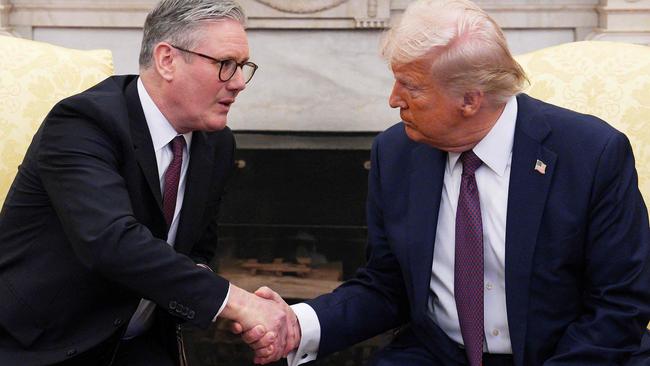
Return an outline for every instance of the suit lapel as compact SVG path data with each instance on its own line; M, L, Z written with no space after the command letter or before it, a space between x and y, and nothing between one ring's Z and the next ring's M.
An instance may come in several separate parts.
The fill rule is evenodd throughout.
M406 236L409 247L409 261L414 289L415 315L425 314L429 291L429 287L432 268L434 244L447 154L441 151L422 144L414 149L411 156L411 170L409 180L409 198L407 230Z
M198 232L194 226L202 220L203 212L205 208L213 170L210 157L214 155L214 150L212 146L208 144L207 137L204 132L194 131L192 138L189 166L186 179L186 184L182 208L180 212L180 218L176 241L176 248L178 252L187 254L197 238L193 238L192 234Z
M183 253L188 253L195 238L191 238L192 233L197 231L193 228L200 220L206 205L206 199L212 173L212 168L209 157L214 154L213 149L208 143L206 133L197 131L193 133L190 155L190 160L187 175L183 206L180 212L180 220L176 237L176 250ZM127 102L131 124L131 130L136 158L151 191L156 200L161 220L163 219L162 202L162 194L160 190L160 184L156 158L151 137L141 105L137 90L137 79L133 80L126 90Z
M126 97L131 124L131 130L136 159L141 169L149 187L158 205L158 208L162 216L162 195L160 189L160 185L156 158L151 137L146 121L137 90L137 77L127 86L126 93Z
M524 347L527 328L530 280L537 237L557 158L556 154L542 145L543 140L551 131L542 114L537 113L539 108L536 101L525 95L518 96L518 112L515 130L509 188L506 227L506 260L505 269L507 314L512 347L516 365L524 365ZM544 175L534 169L538 159L547 165Z

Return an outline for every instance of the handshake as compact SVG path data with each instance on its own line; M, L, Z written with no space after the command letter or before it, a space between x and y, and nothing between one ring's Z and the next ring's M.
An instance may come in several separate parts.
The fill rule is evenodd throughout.
M254 363L259 364L265 364L276 361L283 357L285 357L300 345L301 333L297 318L293 311L279 295L268 287L261 287L253 294L231 284L228 301L220 316L231 321L230 330L236 334L241 334L242 338L255 352Z

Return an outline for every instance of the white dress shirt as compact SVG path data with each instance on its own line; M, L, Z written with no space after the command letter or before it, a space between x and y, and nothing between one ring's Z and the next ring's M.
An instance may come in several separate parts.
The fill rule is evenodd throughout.
M516 97L512 96L508 101L501 115L489 133L472 149L484 163L475 173L479 193L484 239L484 307L485 351L492 353L512 353L507 317L505 286L505 236L508 193L514 135L518 107ZM449 153L446 165L435 242L430 289L428 315L450 338L458 343L463 345L454 295L455 225L455 220L463 165L459 161L460 153ZM316 313L309 305L302 303L291 306L299 319L302 335L299 348L288 356L288 366L294 366L316 359L320 340L320 324Z
M474 152L484 163L474 172L478 188L483 228L484 260L484 320L485 340L484 351L492 353L512 353L507 320L505 288L505 237L508 191L517 108L516 98L512 97L507 103L501 115L489 133L473 148ZM428 304L428 315L450 338L459 344L463 344L454 295L455 227L456 215L462 172L462 164L459 160L460 153L449 153L444 174L444 180L439 211L430 284L431 291Z
M164 174L173 158L173 153L169 144L175 137L179 135L155 104L146 90L140 77L137 81L137 90L149 131L151 136L157 164L158 176L160 184L160 192L164 192ZM192 132L182 134L186 142L183 152L183 156L175 209L171 225L168 232L167 241L169 245L174 246L184 197L187 171L189 166ZM143 333L150 327L153 320L152 314L155 308L155 304L148 300L142 299L136 311L128 324L124 339L132 338ZM214 320L220 314L228 300L229 291L225 300L216 314Z

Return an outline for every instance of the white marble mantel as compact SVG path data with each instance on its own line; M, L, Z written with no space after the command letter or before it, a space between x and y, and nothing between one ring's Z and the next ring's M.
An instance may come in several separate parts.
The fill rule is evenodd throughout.
M243 130L379 131L400 119L397 113L388 107L387 100L392 81L391 73L378 55L378 44L382 33L403 11L412 0L239 0L249 16L248 24L252 59L260 65L260 70L247 90L241 94L231 113L230 127ZM107 48L112 49L117 73L136 73L141 30L146 14L157 0L0 0L0 32L80 49ZM517 54L560 43L586 39L618 40L650 45L650 0L476 0L503 26L512 51Z

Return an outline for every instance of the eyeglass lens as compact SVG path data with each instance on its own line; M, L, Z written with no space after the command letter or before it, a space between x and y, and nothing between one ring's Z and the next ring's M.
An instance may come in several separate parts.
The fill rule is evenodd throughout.
M231 79L235 73L238 66L235 60L222 60L221 63L221 67L219 77L221 81L225 82ZM242 66L242 70L243 76L245 83L248 83L252 78L256 68L248 63L244 63Z

